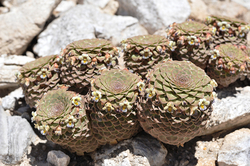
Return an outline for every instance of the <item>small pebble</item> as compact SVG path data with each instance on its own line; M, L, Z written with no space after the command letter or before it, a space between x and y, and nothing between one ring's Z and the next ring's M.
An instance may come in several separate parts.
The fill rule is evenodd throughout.
M47 156L47 162L48 162L56 166L66 166L68 165L70 161L70 157L61 151L60 151L53 150L49 152Z

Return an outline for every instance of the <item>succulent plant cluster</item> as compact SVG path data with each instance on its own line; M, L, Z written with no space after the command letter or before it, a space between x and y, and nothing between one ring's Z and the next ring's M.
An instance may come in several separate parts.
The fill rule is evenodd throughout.
M74 42L66 46L59 55L47 56L26 64L17 75L17 79L24 91L26 101L31 107L35 107L36 111L32 113L32 120L38 130L50 140L80 155L84 155L85 152L92 152L101 145L114 144L124 139L128 139L139 132L141 128L162 142L174 145L182 145L201 133L205 128L206 123L212 111L212 104L217 95L214 91L218 84L224 88L238 79L246 76L250 79L250 52L246 44L246 37L249 26L242 22L211 16L206 19L205 24L192 21L187 21L183 23L173 24L167 30L167 37L155 35L146 35L129 38L121 42L122 48L113 47L109 41L102 39L86 39ZM125 64L125 70L118 63L118 59Z
M218 83L224 87L226 87L230 84L234 82L247 72L247 64L249 60L249 56L246 55L246 53L236 46L235 46L231 44L223 44L219 45L213 50L210 52L212 53L210 62L208 65L207 72L209 76L215 79Z
M247 33L249 32L250 28L248 24L240 20L233 19L225 17L211 16L210 16L206 18L205 22L210 28L211 26L214 36L213 34L214 41L213 39L212 46L213 48L217 46L217 45L229 43L237 46L242 45L246 46L247 44Z
M152 35L143 35L141 36L136 36L123 41L122 40L122 44L124 49L124 56L125 64L126 68L127 68L133 72L139 73L144 79L146 77L145 76L152 67L159 62L165 59L169 58L169 53L166 51L168 50L167 46L167 42L168 42L164 36Z
M90 114L92 129L99 143L102 145L109 143L113 144L121 140L130 138L138 132L140 126L137 118L136 111L136 105L140 91L140 84L143 83L140 76L134 74L127 70L115 69L103 71L103 73L92 81L91 92L91 97L92 103L90 107Z
M160 140L162 142L174 145L181 145L198 135L203 129L204 125L210 114L211 110L211 105L216 95L216 93L212 91L217 85L215 81L210 79L202 69L187 61L166 61L155 66L148 76L149 83L145 91L144 97L141 98L141 106L139 110L139 119L141 125L144 130Z
M17 80L20 84L24 91L26 103L31 107L35 107L35 106L45 93L51 90L58 89L60 86L59 78L58 73L58 67L57 63L54 63L56 59L57 55L50 55L52 56L47 56L25 64L21 69L16 75Z
M106 40L96 39L86 39L84 40L76 41L66 46L66 48L62 50L61 54L59 57L61 60L61 66L59 74L63 84L68 85L77 89L83 89L90 85L91 80L95 75L100 74L101 70L108 69L115 67L117 64L117 55L118 53L115 47L112 46L110 42Z
M209 16L205 20L204 24L190 20L182 23L174 23L168 28L167 33L167 37L172 46L171 58L175 60L184 61L182 60L190 61L201 68L204 69L211 78L216 80L220 87L226 87L230 84L234 82L239 78L243 78L250 73L249 67L249 54L246 53L247 43L247 33L249 32L250 26L244 22L223 17Z
M171 47L172 54L172 58L178 60L186 60L190 61L194 63L201 68L204 69L206 68L207 62L209 58L207 55L208 55L210 47L210 41L211 43L213 33L211 28L210 28L204 24L198 22L190 21L185 21L187 22L179 23L180 24L173 23L170 28L169 28L167 33L170 40L169 42L169 46Z
M36 112L32 112L32 121L36 121L35 127L40 131L42 135L46 135L48 139L82 156L86 152L90 152L95 150L98 146L97 142L93 135L92 130L90 130L90 123L88 119L86 111L87 111L86 104L87 100L82 96L72 91L68 91L64 88L61 89L50 91L42 97L38 105Z

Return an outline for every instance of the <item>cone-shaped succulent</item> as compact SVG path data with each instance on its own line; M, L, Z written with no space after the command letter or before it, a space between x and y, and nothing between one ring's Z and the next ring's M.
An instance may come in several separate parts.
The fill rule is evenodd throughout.
M218 45L223 44L230 43L234 45L240 46L241 45L246 45L247 43L247 33L249 32L250 26L246 23L240 20L224 17L212 16L208 16L205 21L206 24L213 28L214 36L213 35L212 49L213 49Z
M130 70L134 72L138 73L144 78L148 71L156 64L160 61L164 59L169 58L169 53L165 52L168 50L166 48L167 42L166 38L162 36L154 35L144 35L142 36L137 36L130 38L129 38L124 41L122 41L124 53L125 66Z
M92 103L90 117L93 131L99 143L103 145L107 143L115 143L120 140L127 139L131 137L138 132L139 127L139 123L137 119L135 107L139 93L143 90L145 84L141 81L138 75L134 74L127 70L112 69L101 72L102 74L92 81L91 91L91 97Z
M139 107L139 120L143 129L154 137L165 143L175 145L181 145L190 140L199 134L205 125L211 111L211 104L216 94L212 91L216 86L216 82L210 79L203 70L188 61L166 61L155 66L153 70L148 75L149 84L146 86L144 97L141 98L141 107Z
M172 52L173 59L178 60L187 60L192 62L203 69L205 69L209 58L206 53L209 53L210 45L212 38L213 32L212 34L212 29L207 26L204 24L198 22L192 21L185 21L187 22L179 23L173 23L169 28L167 31L168 37L170 40L169 47L172 43L176 43L173 47Z
M35 107L37 101L41 99L44 94L50 90L59 88L58 87L57 88L59 81L58 74L58 65L56 62L56 55L50 55L52 56L47 56L37 59L34 61L25 64L16 75L17 79L17 80L23 89L25 96L26 103L31 107Z
M247 77L250 81L250 48L243 48L243 49L247 56L247 62L246 71L244 72L247 72L243 74L246 76L247 76Z
M100 74L100 71L106 68L112 68L117 65L117 59L118 53L116 48L112 46L110 42L106 40L102 39L85 39L83 40L76 41L66 46L66 47L62 52L62 58L64 62L62 65L60 75L63 83L70 85L71 87L75 87L78 91L82 88L84 88L90 85L90 81L95 75Z
M241 75L245 73L247 69L247 62L249 59L245 53L239 48L231 44L222 44L216 47L216 49L212 50L211 51L210 56L210 61L208 67L207 72L209 76L217 81L217 83L223 87L227 87L230 84L234 82L241 77Z
M66 89L59 89L48 92L46 95L44 95L38 104L37 111L32 113L32 121L36 122L35 126L38 130L50 140L68 149L73 152L75 152L79 155L83 155L85 151L86 152L91 152L95 150L98 146L96 139L92 135L89 125L89 121L86 114L85 103L85 99L81 96L75 93L70 91L66 91Z

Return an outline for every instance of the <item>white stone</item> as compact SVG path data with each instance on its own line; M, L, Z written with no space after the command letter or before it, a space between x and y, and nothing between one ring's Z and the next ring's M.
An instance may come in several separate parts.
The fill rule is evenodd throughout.
M165 147L156 139L147 134L143 134L133 138L129 139L121 142L116 145L112 146L111 145L107 145L100 147L97 151L92 153L92 157L94 160L96 166L102 165L105 166L157 166L164 165L166 156L167 156L167 151Z
M56 166L68 166L68 165L70 161L70 157L61 151L60 151L53 150L49 152L47 156L47 162L48 162Z
M189 16L191 11L190 8L189 4L187 0L180 0L176 1L172 0L146 0L148 1L142 0L118 0L119 4L118 14L121 15L127 15L135 17L139 20L140 24L144 26L148 31L151 35L152 34L156 31L165 27L175 22L179 23L185 21Z
M16 103L16 99L14 97L10 96L7 96L3 98L2 101L2 107L6 110L14 110Z
M27 57L29 56L15 55L9 55L11 56L6 56L3 61L4 65L14 65L21 66L27 63L35 60L35 58Z
M17 84L15 75L19 70L22 67L20 66L14 66L10 65L12 66L3 65L1 66L0 64L0 89L5 88L11 87L15 87L19 85Z
M219 151L218 156L218 166L230 166L234 165L239 166L249 166L250 162L250 129L246 128L242 128L242 129L236 131L225 136L224 141Z
M36 59L34 58L29 57L25 56L13 55L8 56L5 54L4 54L0 56L0 89L6 88L9 87L14 87L18 85L16 81L16 77L15 75L20 69L23 64L24 66L24 64L32 61Z
M1 159L4 164L19 164L24 154L26 153L31 142L35 142L37 138L37 137L27 120L22 118L18 116L9 116L4 112L2 107L0 105L0 127L1 125L0 132L0 161Z
M38 43L33 50L40 56L45 56L53 54L59 54L62 48L63 48L71 42L83 39L100 38L109 38L114 45L126 38L138 35L144 35L148 32L139 24L137 19L132 17L116 16L111 15L103 13L100 9L94 6L88 5L78 5L67 12L62 15L62 16L55 20L48 26L46 30L41 33L38 37Z
M14 8L9 12L5 14L1 14L0 17L1 22L0 27L0 54L22 54L26 49L28 45L32 40L42 29L46 21L50 16L53 10L61 0L52 0L48 1L34 0L30 0Z
M61 2L56 8L53 12L53 14L57 17L63 13L67 11L77 5L76 4L76 3L72 1L61 1Z
M213 111L211 115L207 124L207 129L202 131L201 135L206 135L214 133L220 131L233 128L239 127L245 125L249 123L250 115L250 109L249 105L250 101L250 86L245 86L247 87L236 87L234 91L234 87L230 87L219 92L219 98L220 96L223 98L219 99L215 99L215 101L213 104Z

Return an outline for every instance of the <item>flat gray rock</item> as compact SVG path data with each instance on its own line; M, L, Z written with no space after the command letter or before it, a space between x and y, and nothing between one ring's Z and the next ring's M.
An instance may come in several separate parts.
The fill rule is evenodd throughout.
M202 132L201 135L208 135L219 131L233 129L231 128L235 128L249 124L250 114L250 109L249 105L250 101L250 86L245 86L247 87L236 87L234 90L234 87L230 87L219 92L218 96L220 97L214 101L213 106L213 111L209 120L207 124L207 129Z
M115 45L122 40L132 36L141 35L146 35L147 33L146 29L141 26L136 18L131 17L119 16L115 16L103 13L98 7L90 5L77 5L77 6L64 13L62 16L50 23L46 30L43 31L38 37L38 42L33 49L39 56L45 56L55 54L59 54L61 50L67 45L75 41L83 39L100 38L109 39Z
M50 16L53 10L61 0L52 0L48 1L34 0L29 0L16 7L13 7L10 12L0 15L1 24L0 25L0 54L21 54L25 51L29 44L36 35L42 30L45 23Z
M176 1L172 0L146 0L148 1L142 0L118 0L119 4L118 14L120 15L131 16L135 17L139 20L140 24L144 26L148 31L151 35L152 34L156 31L165 27L175 22L179 23L185 21L189 16L191 11L190 8L189 4L187 0L180 0Z
M37 137L27 120L22 118L18 116L8 116L4 111L1 105L0 107L0 127L1 125L0 132L0 161L1 159L4 164L18 164L20 163L22 158L27 151L28 147L29 146L31 142L35 141Z
M236 131L225 136L223 143L219 151L218 156L218 166L249 166L250 162L250 129L246 128L242 128L242 129Z
M165 159L168 153L166 148L156 139L147 134L143 134L127 140L125 140L113 146L111 145L107 145L100 147L97 151L92 153L92 157L96 166L102 165L103 166L119 166L117 165L124 166L160 166L164 164L165 163Z

